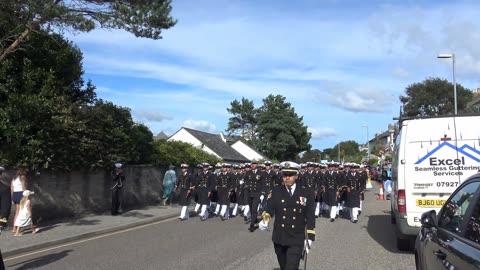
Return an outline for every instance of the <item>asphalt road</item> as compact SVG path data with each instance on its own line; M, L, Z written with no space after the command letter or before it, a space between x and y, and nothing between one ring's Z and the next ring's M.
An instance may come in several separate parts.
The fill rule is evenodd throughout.
M51 270L80 269L174 269L178 270L211 269L239 270L248 269L278 269L278 267L271 240L271 232L256 231L250 234L242 218L236 217L225 222L215 217L203 222L196 218L181 222L177 219L167 220L92 239L86 239L76 243L68 244L29 254L5 259L7 269L47 269ZM317 219L317 237L313 249L309 255L307 269L343 270L342 269L415 269L413 253L396 251L394 235L390 221L390 201L377 201L373 190L366 194L365 207L358 224L354 224L344 218L332 223L325 218ZM304 269L302 260L300 269Z

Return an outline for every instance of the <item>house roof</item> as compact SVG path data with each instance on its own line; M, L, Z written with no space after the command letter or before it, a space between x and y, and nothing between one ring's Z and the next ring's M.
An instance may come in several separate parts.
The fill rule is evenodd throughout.
M159 133L153 138L156 140L164 140L168 139L168 137L163 131Z
M183 128L209 148L214 152L219 155L222 159L230 161L243 162L249 162L250 160L245 157L238 152L234 149L228 144L222 140L221 136L217 134L213 134L192 129L183 127Z
M232 145L239 141L243 142L243 143L249 147L256 153L260 156L261 156L263 160L270 160L270 159L255 149L252 145L248 143L248 141L243 138L239 136L236 136L235 140L234 140L229 144ZM228 140L227 141L228 143Z

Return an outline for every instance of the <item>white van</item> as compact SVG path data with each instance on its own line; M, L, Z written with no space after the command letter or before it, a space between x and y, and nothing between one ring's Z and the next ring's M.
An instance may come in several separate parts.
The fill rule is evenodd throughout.
M403 250L410 249L421 226L420 219L422 213L434 209L438 211L459 184L480 170L480 114L465 115L417 118L401 118L398 123L399 129L395 141L394 156L392 160L392 184L391 207L392 222L395 228L398 249Z

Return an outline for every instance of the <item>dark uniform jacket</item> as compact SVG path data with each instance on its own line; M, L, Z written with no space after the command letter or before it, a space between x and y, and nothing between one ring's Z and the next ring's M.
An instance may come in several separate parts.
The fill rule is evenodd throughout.
M231 173L227 172L226 173L222 172L220 172L216 177L217 183L216 181L216 186L218 194L218 202L223 205L225 205L230 202L229 201L228 199L230 192L234 187L234 182L232 181L232 177Z
M338 202L337 201L337 195L338 189L341 187L339 181L340 177L338 172L332 171L333 172L327 171L324 175L323 184L324 182L325 190L323 200L327 205L332 206L337 206Z
M265 193L267 193L267 194L271 192L275 186L275 173L273 170L269 170L264 172L265 182Z
M353 172L349 172L345 177L346 180L347 192L346 206L349 207L360 207L360 192L362 191L361 178L362 177L360 173L356 172L355 175Z
M275 185L273 186L279 186L283 185L283 176L281 171L279 171L274 173L274 179Z
M180 173L177 177L176 185L175 189L179 194L179 204L182 206L189 206L192 195L191 197L191 188L193 185L193 176L191 173L185 172L187 173Z
M297 185L291 198L288 192L286 186L278 186L273 189L272 195L268 201L266 212L267 211L271 217L275 217L272 238L273 242L280 245L289 246L303 246L306 232L308 233L308 239L315 240L315 202L311 193L307 191L305 187Z
M209 203L208 192L211 192L214 187L214 177L212 173L208 171L206 173L204 172L200 172L197 176L196 183L196 187L198 198L198 203L201 204L207 204Z
M248 196L251 197L259 197L260 195L265 193L265 178L262 172L258 169L257 169L255 173L254 170L247 171L244 178L245 183L245 187L248 192Z

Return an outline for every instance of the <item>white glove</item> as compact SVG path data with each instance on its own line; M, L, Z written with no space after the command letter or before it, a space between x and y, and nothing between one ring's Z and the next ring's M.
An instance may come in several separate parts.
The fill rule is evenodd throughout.
M262 220L262 221L259 222L259 229L262 231L268 231L269 229L268 224L264 223L266 222Z
M244 184L244 182L245 181L241 180L239 182L240 185Z
M314 248L313 247L313 241L309 239L307 240L306 238L304 245L305 243L305 250L307 253L308 254L310 249Z
M264 195L261 195L260 197L260 201L263 202L264 198Z

